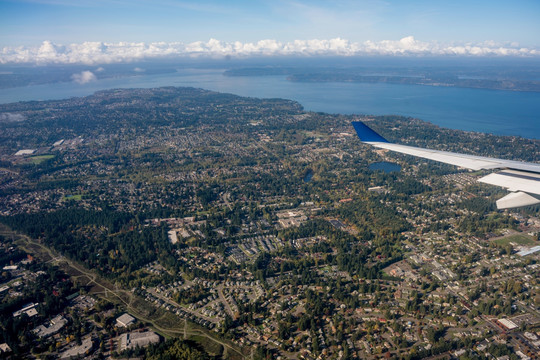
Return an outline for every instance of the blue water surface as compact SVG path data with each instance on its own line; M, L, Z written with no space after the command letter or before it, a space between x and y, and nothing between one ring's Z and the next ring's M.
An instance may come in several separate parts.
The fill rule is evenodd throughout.
M381 162L376 162L369 165L369 169L374 171L378 170L382 171L386 173L399 172L401 171L401 167L399 164L383 161Z
M82 85L72 82L29 86L5 89L0 89L0 103L34 100L62 99L89 95L99 90L117 88L148 88L166 86L189 86L253 97L293 99L302 104L306 110L331 113L352 114L370 114L379 115L394 114L415 117L444 127L472 131L491 133L499 135L517 135L529 138L540 139L540 93L427 86L380 83L304 83L288 81L285 76L235 77L223 76L223 70L203 70L181 69L175 73L102 79Z

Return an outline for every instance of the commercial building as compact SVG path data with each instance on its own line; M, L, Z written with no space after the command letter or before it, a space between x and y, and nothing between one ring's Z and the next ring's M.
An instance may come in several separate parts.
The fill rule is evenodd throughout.
M155 333L150 331L140 332L126 333L121 335L119 339L119 347L120 351L121 351L138 347L144 347L150 344L159 343L160 341L159 335Z
M135 322L135 318L130 315L126 313L124 313L124 314L117 318L116 323L117 327L123 327L127 328L127 327Z

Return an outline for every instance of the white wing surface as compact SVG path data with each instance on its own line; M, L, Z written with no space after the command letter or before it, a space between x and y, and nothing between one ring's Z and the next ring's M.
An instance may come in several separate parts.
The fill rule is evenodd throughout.
M478 181L506 188L512 193L497 201L497 208L502 209L525 206L529 205L540 204L540 200L536 197L540 195L540 164L508 160L464 154L434 150L402 145L391 143L361 122L352 122L353 125L361 141L376 147L428 159L445 163L473 170L490 169L500 169L501 171L492 173L478 180Z

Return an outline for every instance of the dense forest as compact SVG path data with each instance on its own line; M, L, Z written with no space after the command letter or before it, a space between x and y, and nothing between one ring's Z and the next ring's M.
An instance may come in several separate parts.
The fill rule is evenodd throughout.
M90 211L82 209L73 208L42 214L19 215L3 218L2 221L14 229L25 233L34 238L42 241L68 257L83 263L89 268L98 270L102 275L115 277L121 274L128 274L148 263L162 257L166 259L171 251L171 245L167 238L167 231L164 227L158 228L142 228L141 224L137 224L137 218L132 215L108 210L102 211Z

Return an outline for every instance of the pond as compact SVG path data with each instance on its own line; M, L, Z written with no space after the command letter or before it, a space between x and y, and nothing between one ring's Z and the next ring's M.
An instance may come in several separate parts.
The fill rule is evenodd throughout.
M379 170L384 172L387 173L397 172L401 171L401 166L395 163L388 162L384 161L380 162L373 163L369 165L369 169L373 171Z
M309 182L312 178L314 174L313 170L309 169L306 173L303 180L305 182Z

